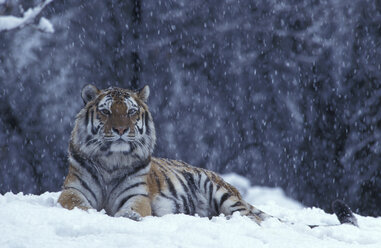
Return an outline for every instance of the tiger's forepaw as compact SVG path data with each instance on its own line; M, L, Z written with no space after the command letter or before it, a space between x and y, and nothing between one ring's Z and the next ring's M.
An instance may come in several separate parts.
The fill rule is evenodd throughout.
M141 215L139 213L132 211L128 211L130 212L126 212L123 216L136 221L141 221L142 219Z
M114 215L116 216L114 217L125 217L136 221L140 221L142 220L142 216L138 213L134 211L131 209L128 210L120 211Z

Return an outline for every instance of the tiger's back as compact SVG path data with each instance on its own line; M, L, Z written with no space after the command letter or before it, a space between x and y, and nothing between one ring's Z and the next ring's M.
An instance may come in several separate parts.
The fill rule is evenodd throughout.
M234 203L242 200L241 196L237 190L213 172L203 169L191 166L181 161L158 158L152 158L151 163L151 169L147 179L152 210L152 214L156 216L160 216L171 213L183 213L193 215L197 214L202 217L210 217L218 215L221 213L232 214L238 207L229 212L223 211L228 203L234 199Z

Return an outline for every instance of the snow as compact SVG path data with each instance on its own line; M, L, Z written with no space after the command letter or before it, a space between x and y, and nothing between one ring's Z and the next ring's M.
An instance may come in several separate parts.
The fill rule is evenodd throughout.
M24 26L31 23L43 9L44 7L53 1L54 0L45 0L43 3L38 6L29 9L23 13L23 17L7 16L0 16L0 31L7 30L9 30ZM52 30L52 26L47 19L43 18L40 19L39 27L42 27L47 28L46 31L49 32ZM45 29L41 29L44 30L45 32Z
M231 174L224 179L241 186L246 184L245 198L250 202L271 214L299 224L291 224L281 223L275 219L265 221L261 227L247 218L235 215L229 220L223 217L216 217L211 219L182 215L167 215L163 217L146 217L140 223L124 218L116 218L107 216L104 212L91 211L87 212L77 209L71 211L64 209L57 204L58 193L45 193L40 196L8 193L0 196L0 247L4 248L11 247L112 247L275 247L320 247L381 247L381 218L357 216L360 228L348 225L342 225L327 227L320 227L312 229L300 223L319 224L338 224L336 217L317 208L304 208L298 203L286 197L280 189L274 189L258 187L250 187L245 179Z
M43 17L42 17L39 22L38 27L40 30L48 33L54 33L54 28L50 21L47 19Z
M8 30L13 29L17 27L22 25L23 21L24 23L26 18L22 17L8 16L0 16L0 31L4 30Z

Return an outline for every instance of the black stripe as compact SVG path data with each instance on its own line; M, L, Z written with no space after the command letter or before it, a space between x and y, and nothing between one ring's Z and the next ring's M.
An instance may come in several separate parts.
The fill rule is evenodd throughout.
M167 168L170 173L175 174L176 178L177 176L177 171L174 167L173 169L173 166L168 166Z
M89 121L89 109L87 109L85 117L85 125L87 128Z
M237 209L236 209L232 211L231 212L232 215L234 212L247 210L246 208L239 208Z
M143 128L139 128L137 124L139 122L140 118L138 118L135 125L137 128L140 134L144 134L143 133L144 126L141 127ZM142 118L144 118L144 112L142 115Z
M178 181L179 181L183 188L186 193L189 194L189 189L188 188L180 177L177 173L173 172L175 175Z
M195 183L194 178L192 174L188 172L183 172L184 177L187 181L187 183L191 191L194 198L195 199L197 199L197 193L196 195L197 187ZM191 199L191 195L188 195L188 200L190 201L191 213L193 215L195 214L195 210L196 210L195 204L192 198Z
M157 216L157 214L153 208L152 207L151 212L152 216Z
M111 142L106 142L103 144L102 145L100 148L101 151L105 151L109 150L109 149L111 146Z
M98 140L90 135L89 134L86 138L86 146L88 146L98 141Z
M174 167L179 167L179 164L175 163L175 161L167 159L165 160L172 165Z
M74 149L73 145L70 141L69 148L70 154L73 159L83 168L87 171L98 185L100 185L99 179L98 176L99 175L96 169L90 164L89 160L88 160L82 156L81 155L76 149Z
M215 213L219 214L220 213L219 208L219 204L218 206L217 200L215 197L213 200L214 210L215 208Z
M174 214L178 214L181 213L180 208L180 206L178 202L174 199L171 200L173 201L175 205L175 209Z
M230 194L228 193L224 193L221 198L220 200L219 207L221 208L223 204L230 196Z
M160 196L161 196L168 199L172 200L176 200L172 197L170 197L168 196L162 192L160 192Z
M128 155L130 153L134 152L136 150L137 146L136 144L132 142L128 142L131 148L129 152L126 152L128 153L124 155Z
M156 163L160 168L166 172L169 170L161 164L160 163Z
M126 188L120 193L119 194L117 198L118 198L123 194L126 192L131 189L142 185L146 185L146 183L144 182L140 182L136 183L132 185L131 185ZM111 193L110 194L111 196Z
M109 194L110 196L112 195L114 190L124 181L125 181L126 177L126 175L124 175L124 176L116 178L113 178L110 183L110 185L114 185L112 189L111 189Z
M148 135L150 135L151 132L150 127L148 124L149 118L148 113L144 113L145 117L144 115L145 119L146 133Z
M201 177L202 177L201 173L197 170L198 176L198 188L201 189Z
M209 206L212 207L212 203L213 189L213 183L211 182L209 186Z
M165 178L169 188L170 193L176 198L177 198L177 193L173 184L170 179L169 177L168 179L167 175Z
M92 196L97 203L97 198L95 194L89 186L78 174L74 173L72 174L78 179L80 183ZM84 195L89 202L91 201L86 197L88 196Z
M216 185L217 189L216 187L216 192L222 187L218 184Z
M129 172L127 176L131 176L137 173L145 168L149 165L149 160L147 161L142 162L144 163L139 164L132 169L133 170Z
M166 195L162 192L160 192L160 196L164 197L164 198L172 200L175 205L175 209L174 213L176 214L180 213L180 205L178 204L176 199L172 197L170 197Z
M195 206L193 202L192 198L190 194L190 191L188 187L189 185L187 186L184 182L180 177L180 176L175 173L175 174L177 178L181 184L183 188L186 193L188 201L190 205L191 206L187 206L189 211L187 212L190 212L186 214L191 214L193 215L195 211Z
M239 201L237 201L237 202L230 206L230 208L241 206L243 206L243 204Z
M130 195L122 199L119 205L118 210L130 199L133 197L139 196L148 197L148 195L146 194L133 194L131 195Z
M94 126L94 110L91 110L90 113L91 129L91 131L94 136L97 132Z
M190 214L190 211L188 203L185 197L185 196L182 195L181 198L183 202L184 209L184 213L188 215Z
M187 194L188 200L190 204L190 213L191 215L195 215L196 211L196 208L192 198L191 195L188 194L188 196Z
M109 195L111 195L116 188L124 181L129 177L132 175L145 168L149 165L149 160L146 160L146 161L139 165L135 167L134 166L134 170L130 172L125 174L124 176L119 178L117 183L116 184L111 190ZM107 172L111 173L114 171L112 170L106 170ZM119 195L120 197L120 194Z
M207 176L204 182L204 189L205 195L207 192L207 183L210 182L209 176L208 178Z

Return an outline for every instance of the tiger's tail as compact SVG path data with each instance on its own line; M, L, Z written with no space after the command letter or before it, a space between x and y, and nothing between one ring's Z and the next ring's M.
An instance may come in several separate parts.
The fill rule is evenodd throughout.
M342 224L349 224L354 226L359 227L358 225L357 218L356 218L351 210L348 205L341 200L335 200L332 204L332 209L333 211L337 217L341 225ZM311 228L314 228L322 226L338 226L336 225L307 225Z
M336 215L341 224L350 224L358 227L358 224L357 219L347 204L340 200L335 200L332 204L332 209Z

